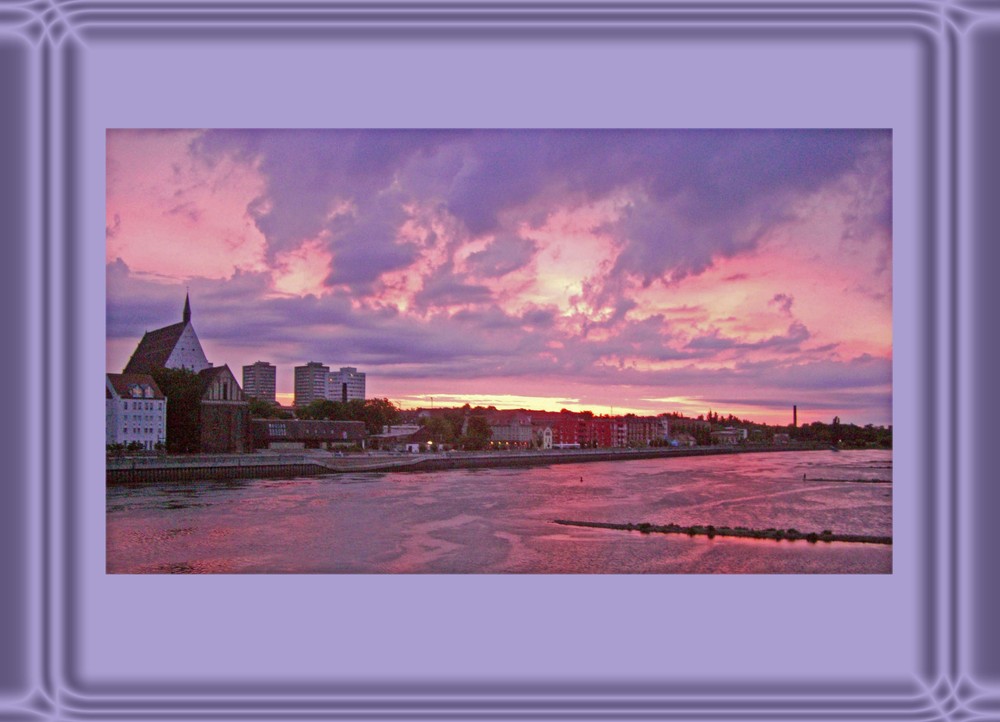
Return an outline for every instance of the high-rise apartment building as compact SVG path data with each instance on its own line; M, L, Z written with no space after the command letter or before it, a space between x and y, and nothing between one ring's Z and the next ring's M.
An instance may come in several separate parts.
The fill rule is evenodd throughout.
M318 362L309 362L305 365L294 367L294 406L301 406L306 405L314 401L327 398L327 388L330 372L329 367Z
M342 367L339 371L329 373L326 394L327 398L334 401L365 400L366 396L366 374L358 371L356 367Z
M276 367L268 362L258 361L253 364L243 366L243 391L245 396L272 403L276 403Z

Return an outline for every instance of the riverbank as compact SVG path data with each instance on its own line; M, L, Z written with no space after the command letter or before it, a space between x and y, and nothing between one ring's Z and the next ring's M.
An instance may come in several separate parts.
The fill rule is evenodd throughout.
M418 454L397 454L373 452L338 456L330 452L305 452L295 453L264 451L250 454L107 458L106 470L107 484L124 484L183 481L265 478L280 478L292 476L318 476L348 473L398 471L433 471L467 468L523 467L559 464L758 453L828 450L826 446L782 445L783 446L658 448L640 449L592 449L468 452L445 452Z

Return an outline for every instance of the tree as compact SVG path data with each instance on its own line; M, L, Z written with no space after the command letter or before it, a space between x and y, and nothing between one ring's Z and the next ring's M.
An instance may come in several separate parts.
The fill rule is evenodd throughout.
M167 398L167 416L166 423L167 451L171 453L197 453L200 449L200 406L202 391L202 380L199 375L189 369L153 368L151 373L157 385Z
M467 422L465 435L462 440L462 445L466 448L475 450L479 450L485 448L491 439L492 432L486 418L482 416L470 416Z
M460 430L456 431L454 425L446 418L442 416L432 416L422 420L424 428L428 431L433 439L439 443L448 444L454 444L458 441Z
M399 408L386 398L374 398L365 400L359 407L352 407L352 420L359 420L365 423L367 433L372 434L382 433L384 427L398 423L400 416Z
M296 414L297 418L308 420L322 420L334 418L340 418L340 403L325 399L317 399L304 406L297 409Z
M250 414L251 418L290 418L290 414L282 409L278 405L252 397L248 399Z

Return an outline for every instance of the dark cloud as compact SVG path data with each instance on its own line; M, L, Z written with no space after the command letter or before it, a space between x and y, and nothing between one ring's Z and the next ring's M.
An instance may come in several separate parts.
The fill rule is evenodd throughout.
M794 302L794 297L790 295L782 293L778 293L773 296L768 305L776 305L781 312L786 315L791 315L791 309Z
M533 259L538 250L538 244L533 240L516 236L500 236L491 241L483 250L471 253L466 262L477 276L488 278L498 278L524 267Z
M466 282L460 275L455 273L451 263L445 263L423 278L423 287L414 295L414 301L418 308L425 310L438 307L469 304L486 303L492 301L492 291L486 286Z
M687 348L693 350L700 350L716 352L734 350L744 350L742 351L773 349L790 350L798 350L802 343L808 340L812 336L807 328L800 322L793 322L784 334L778 334L759 341L751 342L742 341L738 339L723 336L717 328L708 334L697 337L688 342Z
M193 201L183 201L171 207L163 212L165 216L174 216L182 218L191 223L197 223L201 220L202 212Z
M400 229L409 218L398 193L388 191L360 201L355 213L334 218L328 224L326 230L330 233L329 250L333 253L332 268L325 281L328 286L345 285L357 293L367 294L374 290L376 282L384 273L408 267L418 257L420 244L398 240Z
M648 131L644 130L518 131L210 131L192 143L193 153L211 163L228 154L256 164L266 181L266 192L248 208L267 241L270 258L326 231L337 261L329 281L368 290L378 274L403 267L413 258L414 249L391 242L411 202L435 208L455 219L470 236L515 234L509 214L536 227L557 207L597 200L626 190L635 196L619 220L606 226L622 247L607 281L594 290L594 300L602 300L621 290L614 277L632 277L647 285L657 280L669 283L704 270L717 258L752 248L769 226L788 218L792 201L842 179L848 173L859 173L857 210L846 221L854 234L870 234L875 227L888 227L891 192L885 176L892 135L887 131ZM504 275L530 256L531 247L521 238L505 260L498 252L509 243L489 247L473 259L483 275ZM330 211L341 202L353 202L357 212L330 222ZM868 212L874 198L879 209Z
M113 216L112 224L110 226L106 226L106 239L110 240L118 236L121 230L121 218L120 214L116 213Z

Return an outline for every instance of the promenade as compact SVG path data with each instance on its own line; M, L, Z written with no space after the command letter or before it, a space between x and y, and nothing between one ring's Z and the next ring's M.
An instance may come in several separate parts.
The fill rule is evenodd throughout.
M556 450L454 451L430 453L397 453L377 451L339 455L328 451L308 451L292 452L262 451L246 454L218 455L192 455L107 458L106 477L108 484L252 478L280 478L292 476L316 476L346 473L401 471L430 471L466 468L517 467L608 461L625 461L643 459L810 450L818 447L799 445L724 447L723 446L679 448L661 447L642 449L562 449Z

